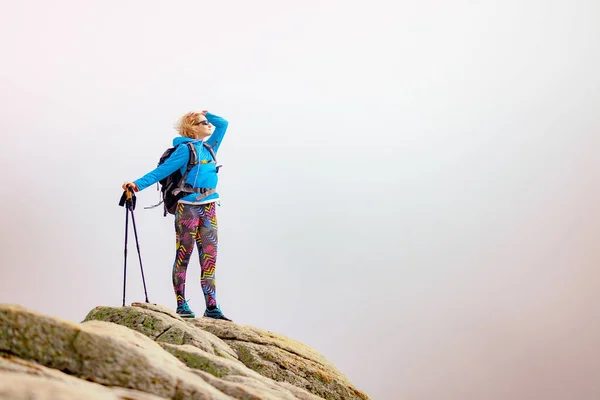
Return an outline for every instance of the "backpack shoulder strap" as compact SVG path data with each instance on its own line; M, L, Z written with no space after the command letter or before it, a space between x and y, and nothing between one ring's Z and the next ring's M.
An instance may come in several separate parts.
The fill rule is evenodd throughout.
M208 143L204 142L203 141L203 146L209 151L212 157L216 164L217 161L216 158L216 155L214 151L211 146Z
M221 169L222 165L218 165L217 162L216 155L214 151L210 145L208 143L204 142L203 143L204 147L209 151L216 165L216 171L218 174L220 167Z
M195 146L193 142L187 142L186 144L190 152L190 155L187 168L187 173L194 166L198 163L197 158L197 154Z
M198 164L197 158L197 154L195 146L193 142L187 142L185 143L188 148L190 152L189 158L186 170L182 176L177 184L177 188L172 193L177 194L183 190L187 177L187 176L193 167Z

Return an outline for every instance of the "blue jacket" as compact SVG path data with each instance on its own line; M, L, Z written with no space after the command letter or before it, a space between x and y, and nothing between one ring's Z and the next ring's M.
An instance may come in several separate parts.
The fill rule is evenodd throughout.
M184 174L189 160L190 154L189 150L187 146L177 146L186 142L194 142L198 159L198 164L191 169L186 179L186 183L191 185L195 188L207 188L216 189L218 181L217 169L209 150L204 147L201 140L194 139L183 137L177 137L173 139L173 145L178 147L165 162L153 170L142 177L134 181L140 191L154 184L163 179L178 169ZM208 112L205 117L215 128L212 134L205 140L207 144L211 146L216 155L228 126L228 122L224 119ZM182 198L180 201L195 203L193 202L203 203L220 198L218 193L214 193L204 198L200 201L196 200L198 193L192 193Z

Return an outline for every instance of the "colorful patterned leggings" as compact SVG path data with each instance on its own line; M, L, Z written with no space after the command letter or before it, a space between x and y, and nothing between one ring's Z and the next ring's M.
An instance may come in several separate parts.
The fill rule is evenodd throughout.
M206 204L196 205L178 203L175 215L176 245L176 258L173 266L172 279L178 306L185 300L185 293L186 271L194 246L198 246L201 270L201 284L205 298L206 308L216 306L215 266L217 257L218 235L216 212L216 202Z

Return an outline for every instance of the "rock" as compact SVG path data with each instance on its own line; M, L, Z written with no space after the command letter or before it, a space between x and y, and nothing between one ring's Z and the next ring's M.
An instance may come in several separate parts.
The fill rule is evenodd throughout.
M204 318L184 320L167 308L145 303L135 303L128 307L95 307L80 324L44 315L18 306L0 305L0 399L122 399L155 400L160 398L175 399L277 399L292 400L345 399L369 399L366 395L354 388L335 366L311 348L281 335L229 322ZM52 397L43 397L52 392Z
M240 361L249 368L264 376L280 382L286 382L327 399L367 399L366 395L353 387L344 375L336 369L334 365L317 352L305 345L299 342L281 335L251 327L247 327L229 323L202 318L190 321L199 328L211 332L229 344L236 352Z
M166 398L215 399L230 399L195 374L180 361L165 351L156 343L144 335L120 325L101 321L95 321L84 324L75 324L46 316L18 307L0 307L0 351L28 360L32 360L49 367L60 370L83 379L109 386L115 386L142 391Z
M276 399L322 399L298 388L290 389L290 385L283 385L259 374L249 369L241 363L231 361L205 352L192 346L186 345L180 346L168 344L162 344L165 349L177 357L190 367L203 371L201 375L209 382L223 392L236 398L240 393L244 393L241 398L252 398L256 390L247 390L251 387L260 390L264 399L272 398L266 394L272 395ZM294 393L301 396L297 397ZM213 376L206 375L207 373Z
M237 361L237 355L224 341L204 330L198 329L186 322L176 314L165 308L159 306L142 303L133 303L133 307L96 307L89 312L83 322L97 320L116 323L137 331L157 342L167 343L180 345L187 344L197 347L207 352Z
M99 400L116 400L120 398L117 395L100 385L87 387L70 385L67 383L46 378L19 374L2 372L0 375L0 400L27 400L31 399L48 400L76 400L80 399Z
M0 400L9 399L79 399L83 398L90 399L159 400L164 398L135 390L117 387L108 387L76 378L59 371L9 356L0 358ZM52 396L44 397L49 392Z

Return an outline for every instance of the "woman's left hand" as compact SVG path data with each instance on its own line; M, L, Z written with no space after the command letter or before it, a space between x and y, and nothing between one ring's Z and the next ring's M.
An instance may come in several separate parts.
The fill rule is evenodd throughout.
M139 190L137 186L134 182L126 181L122 186L123 190L128 191L126 190L131 190L135 192L138 192Z

